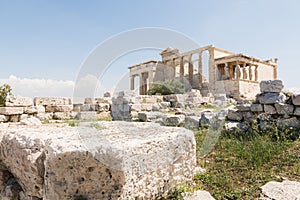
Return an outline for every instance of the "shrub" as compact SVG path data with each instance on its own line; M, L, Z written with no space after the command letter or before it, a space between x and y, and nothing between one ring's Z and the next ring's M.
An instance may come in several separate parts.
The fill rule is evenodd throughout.
M162 82L159 82L152 84L150 88L147 92L148 95L154 95L159 94L163 95L176 94L183 94L185 91L184 85L179 81L174 79L172 80L166 80Z
M0 107L1 107L5 106L5 102L8 95L11 95L11 90L12 90L10 86L7 84L5 84L1 86L0 89Z

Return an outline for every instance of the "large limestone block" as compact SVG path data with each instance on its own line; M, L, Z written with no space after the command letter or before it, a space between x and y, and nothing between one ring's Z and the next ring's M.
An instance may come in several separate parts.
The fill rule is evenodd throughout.
M299 106L300 104L300 94L293 94L292 97L292 103L297 106Z
M242 112L246 112L251 111L251 105L249 104L240 104L235 107L239 110L238 111Z
M72 99L68 98L60 97L35 97L34 100L34 105L36 106L40 105L44 106L49 105L53 106L60 105L72 105L73 103L72 104Z
M300 199L300 182L286 180L282 182L275 182L273 181L269 182L261 187L262 193L262 197L264 197L264 199L281 200L295 200Z
M265 93L261 94L257 96L257 100L258 100L260 104L271 104L280 103L284 103L286 99L286 96L282 93Z
M20 185L23 193L27 199L41 198L45 200L60 199L133 199L156 199L160 195L176 185L183 182L192 180L196 163L196 145L193 132L183 128L167 127L162 127L157 124L147 123L107 122L100 122L96 128L90 128L91 124L87 123L77 127L58 127L46 125L35 127L14 126L0 129L0 134L3 138L0 144L0 159L15 178Z
M250 112L263 112L263 106L260 104L251 104L250 110L252 111Z
M275 93L280 93L282 90L284 86L283 85L282 81L280 80L264 80L266 81L261 81L260 84L260 89L262 93L268 92Z
M60 120L65 119L73 119L74 117L71 112L56 112L54 113L53 114L53 119L56 119Z
M5 104L6 107L28 107L33 105L33 100L29 97L22 97L16 96L12 96L8 98L7 97Z
M268 114L277 114L276 108L272 105L266 105L268 104L264 105L264 112Z
M294 111L294 106L290 104L281 103L277 103L276 105L275 103L275 107L278 114L283 115L292 115Z
M59 105L51 106L53 105L48 105L45 107L45 111L48 112L71 112L73 109L73 105Z
M18 115L23 114L23 107L0 107L0 114L5 115Z

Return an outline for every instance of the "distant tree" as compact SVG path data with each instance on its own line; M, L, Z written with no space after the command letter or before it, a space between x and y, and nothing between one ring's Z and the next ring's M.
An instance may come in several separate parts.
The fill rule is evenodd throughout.
M5 105L5 104L7 96L12 94L11 91L12 91L11 87L7 84L3 84L5 85L0 86L0 107L6 106Z
M179 81L174 79L172 80L166 80L162 82L158 82L151 85L151 86L147 92L148 95L154 95L159 94L163 95L176 94L183 94L185 91L184 85Z

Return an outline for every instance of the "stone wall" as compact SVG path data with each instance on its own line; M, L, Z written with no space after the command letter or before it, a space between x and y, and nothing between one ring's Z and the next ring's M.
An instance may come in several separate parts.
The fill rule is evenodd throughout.
M228 121L243 122L257 122L262 129L268 122L276 123L279 128L290 127L296 128L300 128L300 94L293 94L287 95L282 92L283 86L282 81L278 80L269 80L267 81L261 81L260 86L261 93L256 96L256 101L252 103L248 103L238 104L235 109L229 110L228 117Z

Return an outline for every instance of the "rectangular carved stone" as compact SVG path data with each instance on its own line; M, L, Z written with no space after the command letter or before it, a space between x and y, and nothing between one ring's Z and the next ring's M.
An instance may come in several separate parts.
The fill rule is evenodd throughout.
M35 97L34 100L34 104L35 106L40 105L46 106L47 105L55 106L58 105L72 105L73 103L72 104L72 99L68 98L63 98L65 97L60 98L54 97L53 98L47 97Z
M28 107L33 105L33 102L31 98L29 97L24 97L12 96L8 98L7 97L5 104L6 107Z
M73 109L73 105L56 105L54 106L46 106L45 108L46 112L71 112Z
M264 105L264 112L268 114L277 114L275 107L272 105Z
M263 112L263 106L260 104L251 104L251 112Z
M23 107L0 107L0 114L5 115L16 115L23 114Z
M100 122L96 124L94 123L76 127L60 127L43 125L38 127L26 127L22 128L16 127L0 128L1 141L0 148L1 153L0 159L16 178L16 182L21 185L26 199L32 198L49 200L60 199L117 199L121 200L136 199L159 199L161 195L179 184L193 180L196 163L196 143L193 132L183 128L166 127L151 123Z
M276 93L280 93L282 90L284 86L283 85L282 81L280 80L267 80L265 81L261 81L260 84L260 89L262 93L269 92Z
M285 115L292 115L294 111L294 106L290 104L281 103L277 103L276 105L275 103L275 107L278 114Z

